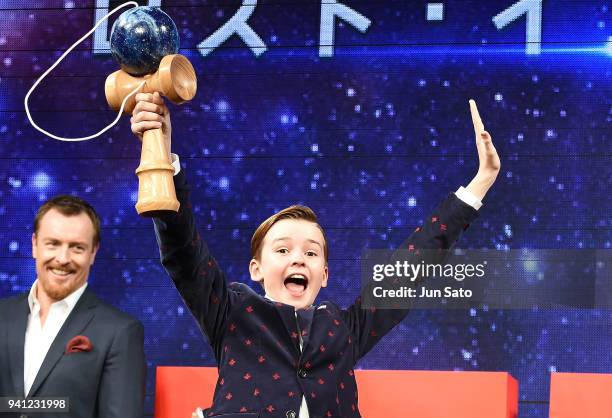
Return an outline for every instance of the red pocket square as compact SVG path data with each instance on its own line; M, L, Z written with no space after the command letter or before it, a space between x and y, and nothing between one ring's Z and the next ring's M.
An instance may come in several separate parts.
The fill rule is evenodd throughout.
M68 342L66 347L65 354L69 354L79 352L87 352L92 351L93 347L88 337L80 335L75 337L74 337Z

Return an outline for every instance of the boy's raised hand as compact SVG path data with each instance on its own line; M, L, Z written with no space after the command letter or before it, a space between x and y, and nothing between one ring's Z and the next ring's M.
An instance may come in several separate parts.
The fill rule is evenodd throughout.
M479 168L477 173L473 180L469 183L466 189L482 200L495 181L501 167L500 159L494 146L490 134L484 129L484 125L480 117L476 104L474 100L469 101L472 119L474 125L475 137L479 160Z
M142 135L146 130L161 128L163 137L168 151L168 155L170 155L171 149L171 125L170 112L159 92L153 93L140 93L136 94L135 99L136 103L130 120L132 132L142 141Z

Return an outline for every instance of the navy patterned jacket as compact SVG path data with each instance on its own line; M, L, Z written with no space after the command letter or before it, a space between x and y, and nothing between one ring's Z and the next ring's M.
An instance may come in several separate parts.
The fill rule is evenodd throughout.
M177 195L181 204L179 213L154 220L162 263L203 332L207 335L214 350L219 371L212 407L206 411L208 417L241 418L265 417L296 418L303 396L306 397L310 418L337 417L359 417L357 390L353 367L379 340L403 319L408 311L363 309L359 298L348 309L342 309L330 301L296 312L292 306L273 302L259 295L245 284L227 282L223 272L210 254L206 244L197 232L189 200L189 189L186 184L184 170L175 176ZM403 248L445 249L454 244L462 232L477 215L476 210L451 194L406 242ZM303 338L303 350L299 350L299 334Z

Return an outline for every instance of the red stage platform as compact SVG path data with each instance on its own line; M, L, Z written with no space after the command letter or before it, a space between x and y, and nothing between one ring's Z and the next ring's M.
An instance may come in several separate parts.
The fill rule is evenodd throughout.
M356 370L356 376L359 390L359 409L365 418L403 418L407 416L418 418L516 418L518 414L518 383L512 376L503 372L476 372ZM158 367L156 379L155 410L155 418L189 418L197 406L204 407L210 406L217 377L217 368L205 367Z
M593 418L612 417L612 374L559 373L551 373L550 411L549 418Z

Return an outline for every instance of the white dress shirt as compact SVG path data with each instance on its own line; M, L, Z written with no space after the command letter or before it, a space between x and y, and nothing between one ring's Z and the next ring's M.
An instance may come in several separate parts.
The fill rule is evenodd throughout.
M50 347L71 312L84 292L87 286L87 282L64 299L60 301L53 303L50 307L44 326L41 324L40 311L40 305L36 296L37 295L38 279L33 284L28 297L28 302L30 310L25 336L24 353L24 397L28 394L40 369Z

